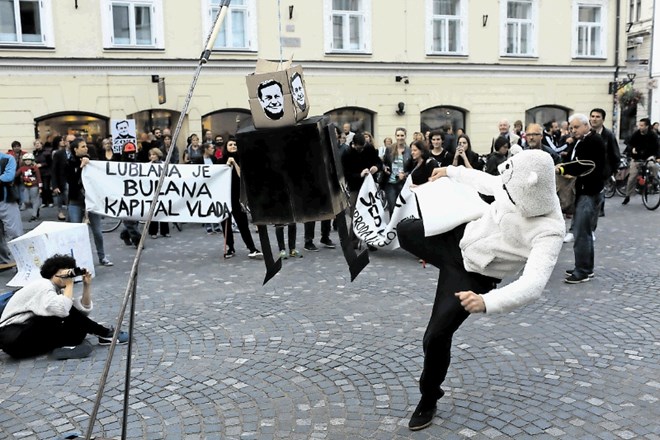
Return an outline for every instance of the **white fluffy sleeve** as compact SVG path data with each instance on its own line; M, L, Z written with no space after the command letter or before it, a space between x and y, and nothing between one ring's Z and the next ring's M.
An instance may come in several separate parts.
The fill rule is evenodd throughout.
M467 185L473 188L483 195L494 195L497 188L502 187L502 182L500 177L491 175L482 171L466 168L463 166L456 167L452 166L447 166L447 174L449 178L456 181Z
M516 308L538 299L541 295L551 275L557 261L563 243L562 237L555 235L545 235L535 239L528 259L520 278L509 284L482 295L486 308L486 313L499 313L508 312Z

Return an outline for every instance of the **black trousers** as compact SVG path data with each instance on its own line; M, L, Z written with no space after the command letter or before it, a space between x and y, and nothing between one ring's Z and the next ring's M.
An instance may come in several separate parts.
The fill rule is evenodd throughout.
M2 349L13 358L19 359L36 356L47 353L58 347L79 345L89 333L104 336L111 330L97 323L74 307L72 307L67 318L53 317L34 316L24 323L10 325L0 328L0 340L3 340Z
M304 235L305 245L313 242L315 234L315 221L304 223ZM321 239L329 238L331 227L331 220L322 220L321 223Z
M296 248L296 242L297 226L295 223L287 224L289 250L292 250ZM281 251L286 249L284 237L284 225L275 225L275 232L279 250Z
M239 230L241 237L249 251L252 252L257 249L251 234L251 233L247 214L239 207L233 209L231 215L222 221L222 230L225 235L226 243L228 249L234 250L234 236L231 221L233 217Z
M461 305L459 299L454 296L456 292L469 290L481 294L492 290L500 280L465 270L459 244L464 232L465 224L445 233L429 237L424 236L423 220L414 219L401 222L397 229L399 241L402 248L440 269L434 303L430 319L423 339L424 365L420 381L420 389L423 399L432 404L443 395L440 385L444 382L451 360L451 347L453 335L470 314Z

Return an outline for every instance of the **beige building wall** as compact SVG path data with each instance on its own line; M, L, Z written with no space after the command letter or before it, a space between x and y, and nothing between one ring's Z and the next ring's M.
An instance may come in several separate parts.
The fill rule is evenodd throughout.
M323 0L291 0L282 5L282 35L286 41L285 47L279 48L277 2L257 1L258 52L214 52L209 63L203 68L184 127L184 136L192 132L200 133L202 116L226 108L248 108L245 75L252 71L257 58L278 59L291 57L304 67L312 116L343 107L358 107L374 112L374 134L379 142L386 136L392 136L396 127L404 126L411 132L420 129L420 112L436 106L451 106L466 110L466 129L477 151L487 152L500 119L525 120L525 110L542 105L561 106L575 112L587 112L595 106L612 109L612 96L607 94L608 82L613 79L616 17L613 1L608 8L607 57L602 59L572 59L572 0L539 1L538 57L513 58L500 56L500 1L469 2L467 56L432 56L426 54L426 28L428 21L423 0L393 2L371 1L371 53L355 55L325 54ZM55 49L24 50L0 46L0 148L7 149L14 138L30 146L35 132L34 118L61 112L87 112L114 118L149 109L181 110L206 36L202 2L178 2L163 0L165 49L161 50L111 50L103 48L101 2L78 2L80 8L74 9L73 2L54 2ZM151 83L151 74L165 77L168 102L159 106L156 84ZM395 113L397 102L404 102L406 113L402 117ZM620 64L625 58L625 34L622 30ZM397 75L407 75L410 84L394 81ZM293 19L288 18L288 5L294 5Z

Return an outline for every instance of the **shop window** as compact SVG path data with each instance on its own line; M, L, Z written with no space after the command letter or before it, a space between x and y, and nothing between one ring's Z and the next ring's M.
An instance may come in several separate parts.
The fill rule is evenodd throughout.
M373 132L374 122L374 112L367 109L355 107L346 107L335 109L325 113L326 116L329 116L331 122L340 129L342 128L344 123L351 123L351 131L355 133L360 132L368 131L375 137L375 133Z
M245 109L236 108L232 109L225 109L210 113L202 117L202 124L201 131L198 133L202 139L202 134L209 130L213 133L213 136L222 135L225 142L229 136L234 136L239 129L252 122L250 110Z
M429 131L438 130L442 129L448 125L455 131L460 128L465 131L466 123L466 111L458 107L446 106L438 106L436 107L430 108L421 112L421 119L420 128L422 133Z
M134 113L126 116L129 119L135 119L135 124L138 137L139 139L140 134L152 132L156 128L164 129L165 128L169 128L173 133L179 118L180 112L171 110L159 109L151 109Z
M101 115L81 112L62 112L43 116L35 119L35 138L39 139L44 143L51 140L54 136L71 134L82 137L90 144L100 145L100 139L108 136L110 132L109 127L109 118Z
M525 125L532 123L536 123L542 125L542 126L548 122L555 121L561 124L562 121L567 121L570 113L570 109L559 106L539 106L527 110L525 114Z

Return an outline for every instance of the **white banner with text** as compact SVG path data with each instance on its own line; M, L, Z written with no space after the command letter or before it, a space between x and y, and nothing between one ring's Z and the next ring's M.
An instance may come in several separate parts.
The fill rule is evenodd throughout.
M409 218L419 218L415 196L410 189L410 177L406 182L397 198L391 219L383 191L379 191L378 187L371 175L366 175L360 190L353 215L353 229L356 237L374 247L393 250L399 247L396 228L400 221Z
M153 221L176 222L213 223L225 219L231 211L231 168L225 165L191 165L169 164L154 213ZM91 161L83 170L82 176L87 210L110 217L134 220L146 220L160 176L165 172L164 165L159 163L144 163Z

